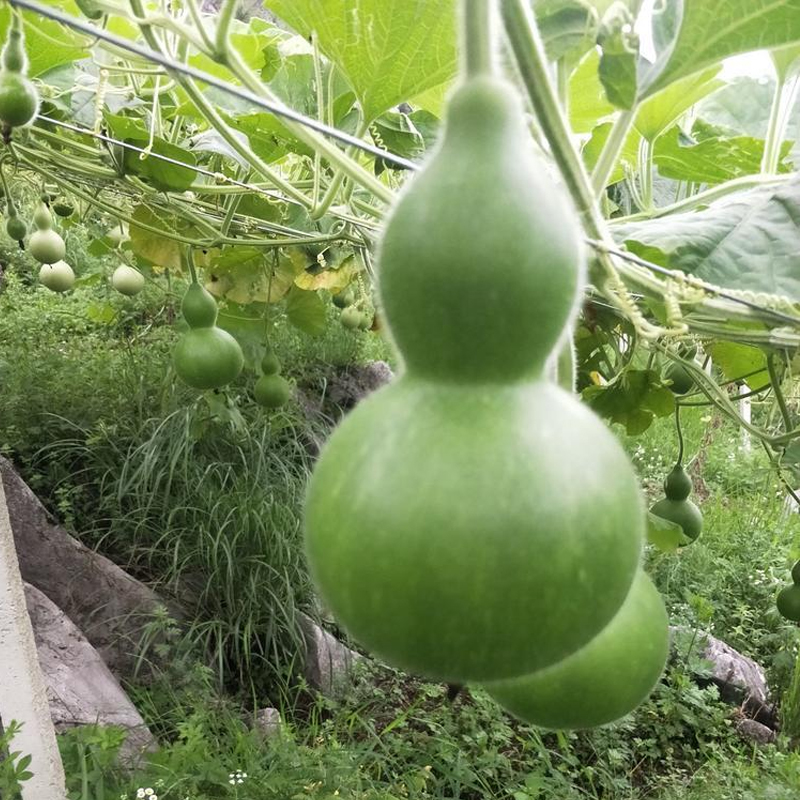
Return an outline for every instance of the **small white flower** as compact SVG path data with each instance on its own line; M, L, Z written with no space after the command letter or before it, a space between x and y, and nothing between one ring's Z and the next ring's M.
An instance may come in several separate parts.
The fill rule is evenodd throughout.
M234 785L236 784L236 780L232 778L229 780L229 784Z
M155 791L151 788L147 788L144 793L146 797L153 797Z
M143 788L139 788L136 794L137 800L143 800L144 797L145 799L145 791Z
M246 779L248 776L246 772L242 772L241 775L242 778Z

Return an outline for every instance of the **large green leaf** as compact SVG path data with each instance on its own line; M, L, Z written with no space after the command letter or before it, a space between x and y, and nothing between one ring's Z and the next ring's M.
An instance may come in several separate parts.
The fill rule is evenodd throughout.
M800 181L777 187L761 187L718 201L704 210L614 227L613 232L617 241L626 243L630 250L667 268L681 270L722 287L785 296L800 303L800 249L798 245L798 227L800 223Z
M595 412L611 421L624 425L629 435L638 435L647 430L655 417L666 416L674 412L674 396L662 383L657 372L650 370L639 370L629 369L619 374L606 385L590 385L583 390L582 397Z
M604 17L598 31L597 42L603 49L599 65L599 76L609 101L619 108L631 109L637 100L638 84L639 39L633 28L635 18L624 5L616 4L611 7Z
M88 37L72 31L59 23L52 21L32 12L24 11L23 14L26 49L29 61L29 76L38 77L57 67L77 61L90 55L89 48L92 43ZM66 13L77 15L77 8L72 0L50 0L44 3ZM0 11L0 41L5 39L10 17L10 5L4 4Z
M213 254L209 260L207 272L209 279L207 289L216 296L238 304L247 305L254 302L261 303L273 303L282 298L292 285L298 270L289 258L282 254L277 260L261 248L249 247L243 241L242 245L226 248Z
M734 342L716 341L707 347L714 363L722 372L725 378L730 381L744 379L750 389L757 390L766 387L770 382L767 366L766 354L758 348Z
M680 23L677 36L648 78L645 93L652 94L681 78L695 73L732 55L762 49L769 49L800 42L800 0L671 0L670 5Z
M188 189L198 174L190 167L196 165L196 158L193 153L158 137L154 137L150 152L172 160L169 161L127 149L124 154L124 167L127 174L136 174L156 189L167 192L182 192ZM126 143L144 150L149 146L149 140L129 137L125 139Z
M631 128L625 141L612 174L609 179L609 186L625 178L625 168L635 171L637 167L638 154L641 137L635 129ZM604 122L596 127L583 149L583 157L588 170L592 170L597 162L610 133L612 126L612 122Z
M190 235L196 235L190 224L177 216L164 213L158 213L145 205L139 205L134 210L129 230L132 250L138 256L160 267L181 270L181 256L184 245L167 237L171 233ZM162 230L167 235L161 236L143 227L139 224Z
M673 124L679 120L681 116L700 100L726 84L717 77L719 70L716 66L710 69L676 82L663 91L651 97L642 103L636 115L635 126L642 137L652 142Z
M343 72L359 100L366 118L372 120L392 107L448 80L456 70L456 58L454 28L455 12L454 0L292 0L266 0L265 5L305 38L315 33L321 49Z
M246 26L238 20L234 21L233 28L229 38L229 45L234 48L247 66L258 73L265 68L270 61L277 58L276 53L281 40L287 38L287 34L264 20L253 17ZM229 70L223 64L197 52L189 60L190 65L216 76L230 80L232 76Z
M688 544L690 540L685 535L682 528L678 525L648 512L647 517L647 538L648 542L663 552L668 553L676 553L681 546Z
M596 49L592 49L585 57L571 75L569 85L569 113L570 125L574 133L589 133L602 121L613 114L616 109L608 100L598 74L599 54Z
M686 136L676 127L659 139L655 147L654 160L661 176L677 180L690 181L712 185L759 172L765 141L747 136L713 136L697 141ZM787 157L792 145L791 141L782 144L781 159ZM781 164L780 172L790 171L789 165Z
M313 336L321 335L325 331L327 318L325 304L318 293L314 291L308 291L293 287L287 298L286 312L289 322L302 331Z
M563 58L573 64L594 46L598 31L599 17L597 12L587 0L536 0L535 7L538 26L549 59L555 61Z

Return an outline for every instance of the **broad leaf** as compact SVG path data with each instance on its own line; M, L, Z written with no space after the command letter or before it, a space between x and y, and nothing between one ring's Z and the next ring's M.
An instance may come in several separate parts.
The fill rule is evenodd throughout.
M666 553L674 553L682 546L690 542L679 525L647 512L647 540L658 549Z
M609 185L622 180L625 176L625 166L635 171L637 167L639 147L641 137L635 129L631 128L621 151L614 170L609 180ZM612 122L604 122L593 129L591 137L583 149L583 157L588 170L592 171L599 158L612 127Z
M295 279L295 285L301 289L308 290L316 290L323 289L339 291L349 285L360 270L359 264L355 257L351 255L342 262L338 267L322 269L315 271L303 270Z
M613 114L616 109L608 100L599 77L598 71L600 55L595 48L586 56L572 74L569 84L569 118L572 131L576 133L589 133L603 120Z
M684 79L673 84L668 88L643 102L636 115L635 126L638 132L648 141L653 142L688 110L700 100L726 84L717 77L719 69L715 67Z
M178 242L165 236L160 236L147 229L140 227L137 222L163 231L167 234L172 233L192 234L191 228L186 222L175 216L167 214L158 214L145 205L140 205L134 211L132 216L133 220L129 229L130 240L133 252L138 256L160 267L181 270L181 253L185 246Z
M680 24L677 36L668 49L668 61L648 78L647 94L653 94L678 79L693 74L730 56L760 49L770 49L800 42L800 0L670 0Z
M91 39L60 24L28 11L23 11L24 29L26 48L29 61L29 77L38 77L55 68L86 58L90 55ZM11 12L9 4L5 4L0 10L0 41L4 41L8 27ZM51 0L45 4L60 10L77 16L77 10L73 2L64 0Z
M258 303L240 305L229 302L220 308L217 320L218 325L236 338L242 349L247 367L253 369L259 363L263 353L265 333L265 305Z
M287 300L286 311L289 321L300 330L310 335L315 336L321 335L325 331L327 318L326 307L319 294L315 292L302 290L295 287L290 293Z
M266 0L265 5L305 38L315 34L321 50L340 68L357 96L366 119L370 121L394 106L445 82L454 74L456 67L454 24L455 12L454 0L320 0Z
M198 173L190 167L196 165L196 158L192 153L155 136L150 152L172 160L168 161L126 148L124 156L124 165L127 173L137 175L156 189L167 192L184 192L194 181ZM148 139L126 138L124 142L145 150L148 146Z
M684 135L676 127L657 140L654 153L654 161L661 176L681 181L691 181L713 185L759 172L764 148L763 140L745 136L726 137L714 136L696 141ZM784 142L781 152L781 161L788 155L793 143ZM780 164L780 172L792 171L790 165Z
M548 59L554 61L564 58L570 63L574 63L595 45L600 17L597 12L587 0L536 0L535 11L540 34L544 43Z
M611 421L624 425L629 435L638 435L648 429L655 417L670 415L674 409L674 397L662 384L660 377L655 371L629 369L621 373L606 385L591 385L583 390L582 397L595 412Z
M754 391L766 387L770 382L767 370L766 354L758 348L738 343L723 341L715 341L707 349L714 363L722 372L725 378L730 381L744 379L748 387Z
M210 259L207 272L210 281L205 285L212 294L238 304L246 305L253 302L272 303L281 299L291 287L298 270L290 259L282 255L276 262L273 255L260 248L243 245L227 248L216 254Z
M659 219L633 223L612 228L616 240L625 243L630 250L667 268L681 270L722 287L785 296L800 302L800 181L777 187L761 187L720 200L703 210L675 215Z
M608 100L616 106L623 109L631 109L636 102L638 91L638 78L637 73L639 42L638 37L633 31L633 18L625 6L612 6L598 32L598 44L603 48L599 66L599 77L604 87Z

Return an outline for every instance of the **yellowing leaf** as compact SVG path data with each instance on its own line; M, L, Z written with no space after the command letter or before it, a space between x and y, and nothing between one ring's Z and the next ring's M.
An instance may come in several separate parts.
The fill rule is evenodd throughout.
M297 287L304 290L317 290L321 289L332 290L339 290L349 285L360 269L359 265L354 256L349 256L338 269L323 269L315 275L305 269L295 278L294 282Z

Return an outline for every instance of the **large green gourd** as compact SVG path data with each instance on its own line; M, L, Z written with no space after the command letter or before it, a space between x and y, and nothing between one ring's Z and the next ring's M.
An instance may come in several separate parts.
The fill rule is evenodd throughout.
M626 454L602 423L570 394L543 379L544 364L575 313L584 278L582 234L574 212L526 130L522 105L512 86L490 75L464 80L448 100L443 139L389 213L378 250L377 265L380 305L405 367L399 378L361 403L336 430L322 452L308 489L305 522L308 560L319 592L342 625L361 643L392 665L449 682L486 681L513 677L547 667L583 647L613 618L627 595L638 568L644 532L644 512L638 484Z
M491 696L512 713L530 723L553 729L583 729L610 723L630 713L647 697L663 672L669 649L668 620L662 597L645 572L640 571L628 596L614 619L586 646L554 666L530 675L485 686Z

